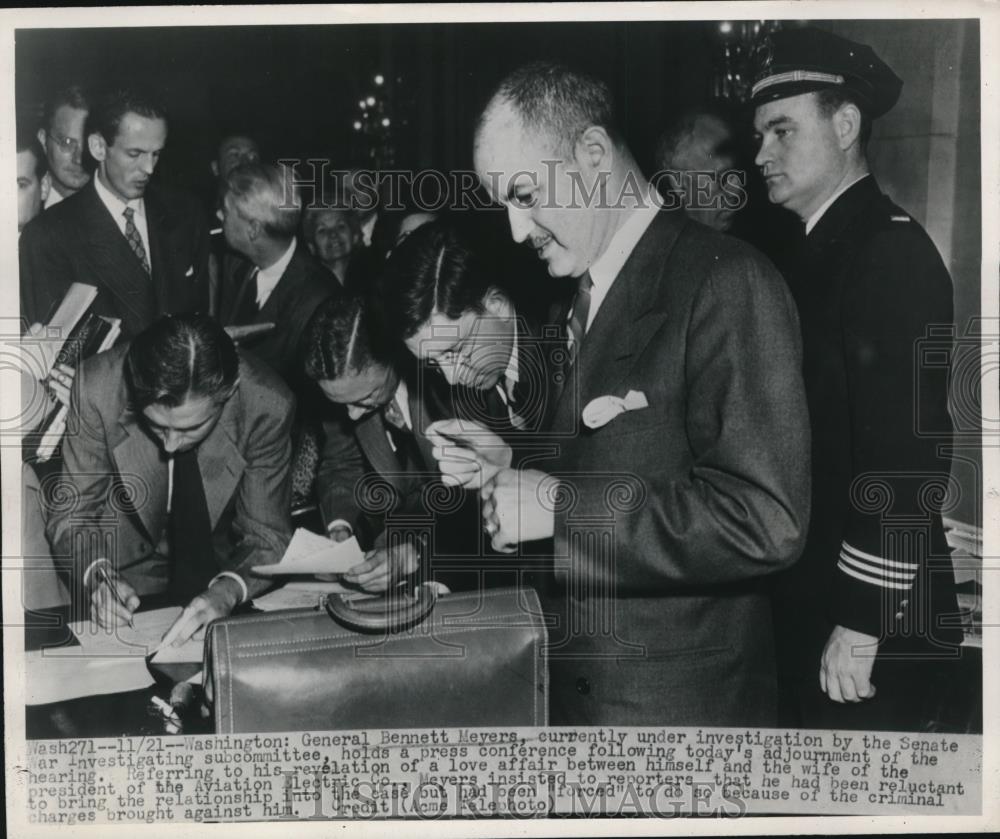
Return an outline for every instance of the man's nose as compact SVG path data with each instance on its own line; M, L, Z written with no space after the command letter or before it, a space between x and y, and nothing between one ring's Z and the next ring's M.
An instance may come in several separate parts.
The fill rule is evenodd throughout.
M151 156L140 158L140 166L143 172L148 175L152 175L156 166L156 160Z
M766 140L762 140L754 162L759 168L763 168L765 164L771 160L770 146Z
M527 209L516 207L509 204L507 209L508 211L508 219L513 240L517 243L521 243L525 241L533 228L534 223Z
M79 166L82 162L82 144L78 143L71 149L71 160L73 164Z

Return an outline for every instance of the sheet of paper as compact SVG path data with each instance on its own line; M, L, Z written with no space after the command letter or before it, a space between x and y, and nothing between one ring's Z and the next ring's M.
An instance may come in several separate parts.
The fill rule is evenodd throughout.
M201 629L185 642L178 646L168 645L158 649L149 661L156 664L201 663L204 657L204 644L205 630Z
M56 656L53 651L33 651L25 653L27 704L34 705L98 695L143 689L154 683L143 656L138 655L82 659L78 656Z
M334 574L343 573L364 560L364 556L354 536L342 542L336 543L325 537L299 527L295 532L284 555L279 563L257 566L252 569L255 573L267 576L293 574Z
M271 611L284 609L305 608L317 607L329 593L343 593L349 590L335 582L292 582L253 600L254 606L263 611Z
M134 613L133 618L134 628L125 623L110 630L98 627L89 621L78 621L70 624L70 628L80 642L80 648L60 648L61 655L73 654L87 658L133 656L143 657L150 654L159 646L160 640L182 611L182 607L168 607L160 609Z

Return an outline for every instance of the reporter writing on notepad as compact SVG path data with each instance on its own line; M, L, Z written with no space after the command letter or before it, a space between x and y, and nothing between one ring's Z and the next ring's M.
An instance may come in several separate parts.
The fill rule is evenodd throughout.
M51 512L47 532L56 555L72 556L75 590L93 619L103 626L128 621L147 595L163 595L186 608L164 637L164 643L182 643L210 621L226 615L270 584L249 572L253 566L278 562L290 539L289 504L290 427L294 413L294 399L275 373L250 357L240 355L220 325L203 316L163 317L129 343L85 361L74 383L64 447L66 495L73 502Z

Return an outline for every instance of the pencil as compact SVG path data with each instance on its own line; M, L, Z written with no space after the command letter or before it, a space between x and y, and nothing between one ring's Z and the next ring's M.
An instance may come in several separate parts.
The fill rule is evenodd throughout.
M102 565L97 565L96 570L100 575L103 582L110 588L118 603L128 611L127 605L120 595L117 588L113 583ZM134 618L131 612L129 612L128 625L134 630Z

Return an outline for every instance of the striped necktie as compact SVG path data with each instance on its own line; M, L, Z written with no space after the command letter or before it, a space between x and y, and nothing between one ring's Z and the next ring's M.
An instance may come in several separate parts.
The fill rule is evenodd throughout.
M141 236L134 221L134 216L135 210L131 207L126 207L123 213L126 220L125 231L126 238L133 252L140 262L147 275L149 275L151 271L145 247Z
M593 283L588 270L579 279L578 288L573 300L572 306L567 324L568 336L567 334L568 367L574 363L578 355L580 346L586 331L591 301L591 291Z

